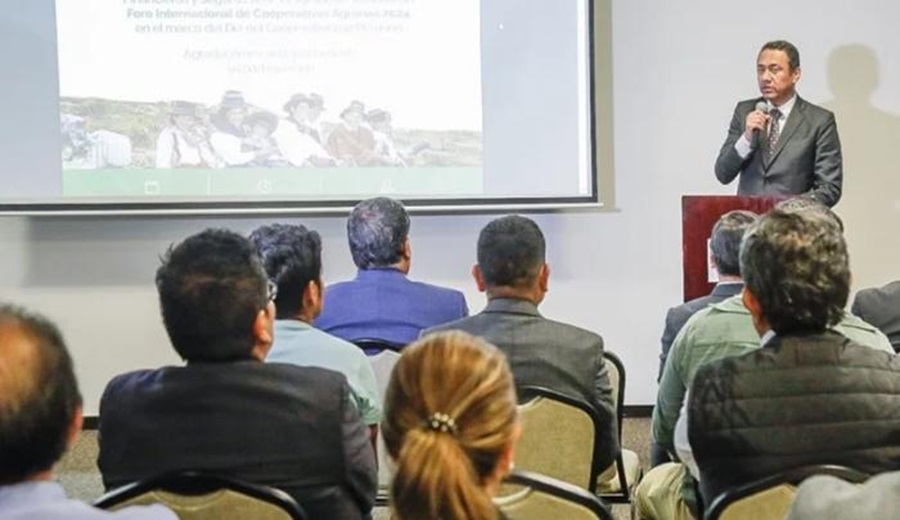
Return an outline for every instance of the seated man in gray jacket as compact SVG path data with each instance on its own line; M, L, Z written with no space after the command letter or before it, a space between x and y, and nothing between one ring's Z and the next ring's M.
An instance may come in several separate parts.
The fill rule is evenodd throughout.
M900 427L895 412L900 406L900 361L891 353L865 347L829 329L842 318L849 294L850 274L846 244L837 223L820 212L788 212L775 209L748 231L741 249L741 269L745 280L744 301L763 345L760 349L700 366L691 384L687 420L687 438L699 471L700 491L707 505L722 492L788 469L813 464L839 464L873 474L900 467ZM676 450L680 443L676 425Z
M506 216L490 222L479 234L477 249L477 262L472 271L479 290L487 293L488 306L479 314L427 330L423 334L441 330L460 330L482 337L499 348L507 357L517 386L542 386L582 400L594 406L603 425L600 437L601 452L596 454L595 464L598 471L603 471L612 464L619 453L617 421L612 398L612 388L605 365L602 337L593 332L545 318L537 310L548 289L549 267L545 260L545 240L539 227L532 220L519 216Z

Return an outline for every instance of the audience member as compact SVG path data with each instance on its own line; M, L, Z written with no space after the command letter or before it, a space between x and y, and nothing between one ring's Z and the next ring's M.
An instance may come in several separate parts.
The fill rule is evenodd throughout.
M327 305L314 323L318 328L352 342L364 339L375 339L402 346L415 340L423 329L467 316L468 312L464 296L458 291L409 280L407 276L410 270L412 253L409 239L410 221L408 213L400 202L389 198L379 197L360 202L352 211L347 223L347 231L351 253L359 272L355 279L331 285L326 290Z
M788 212L773 210L748 231L741 249L741 268L746 282L742 297L763 345L756 351L700 365L692 382L686 422L689 444L684 442L698 466L700 491L706 504L726 490L787 469L810 464L840 464L873 474L900 467L900 446L895 441L900 431L894 412L900 404L900 361L892 354L863 346L829 329L842 319L849 292L850 274L846 245L837 222L819 211Z
M381 419L381 407L378 389L372 367L362 350L350 343L319 330L310 325L323 308L321 242L319 234L300 225L273 224L260 227L251 233L250 239L258 249L268 276L278 286L275 299L276 319L274 326L275 340L266 360L303 366L317 366L337 371L346 376L351 389L351 394L366 424L371 427L373 440L377 432L377 426Z
M741 292L743 285L739 265L739 248L745 230L757 220L757 215L749 211L735 210L722 215L714 225L709 241L710 253L709 264L718 274L718 282L709 295L694 299L669 309L666 316L664 331L661 340L662 345L658 381L661 379L670 348L677 334L692 315L711 304L720 302Z
M735 210L722 215L713 227L709 243L710 253L709 264L718 274L718 281L710 294L689 301L669 309L666 316L664 330L661 341L660 364L658 382L661 381L666 361L673 341L688 319L701 309L739 294L743 287L739 266L739 248L744 232L758 217L755 213L742 210ZM653 467L671 460L665 449L651 442L651 466Z
M344 375L323 368L262 363L272 346L275 287L268 279L258 254L250 240L227 230L205 230L168 250L156 275L163 321L175 351L188 364L127 373L112 380L103 393L100 408L98 465L107 489L169 471L200 469L282 489L295 498L313 518L365 518L371 513L376 490L375 458L366 429L350 397L350 389Z
M397 465L391 489L391 506L397 520L439 519L444 520L493 520L500 517L491 501L503 479L512 470L515 446L521 431L517 416L515 392L509 368L503 356L497 349L478 338L459 332L449 332L429 336L406 348L394 369L387 389L383 430L387 451Z
M893 520L900 509L900 472L895 471L874 476L861 485L850 483L832 476L819 475L808 478L798 487L796 497L786 520L844 520L853 518L871 520Z
M594 406L604 427L599 433L602 450L595 458L599 472L608 469L619 453L618 432L611 385L603 356L603 342L599 334L545 318L537 310L548 289L549 267L545 260L545 240L539 227L532 220L519 216L507 216L491 221L480 233L477 246L477 262L472 271L479 290L487 293L488 304L480 314L426 330L425 334L441 330L460 330L482 337L499 348L507 357L518 388L528 385L546 387L585 401Z
M740 296L734 296L695 313L684 326L674 341L661 379L651 425L653 447L675 455L675 429L677 421L683 417L687 390L690 386L699 367L705 363L757 350L760 346L759 335L754 327L751 315ZM693 479L684 466L676 463L657 466L647 473L636 491L636 507L641 518L692 518L698 514ZM892 351L886 337L879 330L844 311L840 320L831 329L860 344L877 350ZM817 202L815 206L793 202L785 209L799 214L812 213L821 216L838 226L838 221L827 207Z
M851 312L880 329L889 339L895 352L900 352L900 281L894 281L880 288L870 288L861 290L856 294L851 308Z
M177 520L172 512L159 505L127 508L114 513L99 511L81 502L67 498L61 485L53 480L52 468L68 448L74 444L82 426L82 403L71 359L59 329L45 318L14 306L3 304L0 308L0 517L5 520L104 519L108 518Z

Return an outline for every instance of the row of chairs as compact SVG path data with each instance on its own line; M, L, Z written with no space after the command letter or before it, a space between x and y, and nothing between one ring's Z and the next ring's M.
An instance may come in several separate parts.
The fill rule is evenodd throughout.
M220 476L195 472L179 472L160 476L122 487L103 496L94 505L102 509L114 510L133 505L164 504L176 513L180 520L307 520L308 517L301 506L287 494L280 490ZM517 493L506 496L496 502L509 520L542 520L548 518L564 518L574 520L612 520L613 516L608 507L595 496L577 487L533 473L516 472L506 482L522 487Z
M599 420L591 405L545 388L527 387L523 391L534 397L520 406L523 433L517 452L516 464L521 470L511 476L498 503L510 519L548 518L553 511L559 518L612 518L609 508L597 495L610 502L627 503L631 501L632 491L642 475L637 453L625 449L610 468L598 474L593 464ZM300 507L282 492L217 476L187 473L164 476L129 486L103 497L98 504L104 506L163 501L173 507L182 519L216 518L225 511L239 511L249 499L260 499L269 504L285 504L290 516L272 518L304 518ZM399 358L399 347L375 340L356 342L369 356L382 397L393 368ZM617 356L607 351L606 362L612 383L621 443L625 381L624 367ZM378 443L379 489L376 504L386 506L391 478L385 447L380 437ZM269 516L252 516L269 520ZM206 511L217 511L208 517Z
M571 485L615 503L631 503L633 490L643 475L637 452L623 449L614 464L601 473L597 471L593 459L598 446L597 435L601 427L600 420L592 407L583 401L541 387L522 387L523 394L533 397L519 407L523 433L517 448L516 463L517 468L545 476L564 485ZM399 357L398 349L394 346L373 339L356 342L369 356L382 397L394 365ZM624 367L620 359L612 352L604 352L605 362L611 381L619 431L618 436L621 445L624 414L623 407L626 380ZM379 439L379 490L377 504L386 505L391 477L385 448Z

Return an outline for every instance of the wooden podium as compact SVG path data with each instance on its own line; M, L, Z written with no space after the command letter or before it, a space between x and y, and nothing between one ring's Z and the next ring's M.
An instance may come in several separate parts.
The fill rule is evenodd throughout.
M701 196L687 195L682 197L682 237L683 259L683 290L684 302L709 294L715 284L708 282L708 253L707 244L713 227L721 215L733 210L742 209L761 214L766 212L782 199L777 197Z

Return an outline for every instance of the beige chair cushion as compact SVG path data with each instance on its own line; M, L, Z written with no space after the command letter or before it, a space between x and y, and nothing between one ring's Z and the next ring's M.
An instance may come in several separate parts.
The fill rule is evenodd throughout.
M211 493L193 496L180 495L163 491L152 491L136 497L117 505L113 509L119 509L131 505L164 504L174 511L180 520L242 520L246 519L263 520L291 520L291 515L278 506L229 490L220 490Z
M529 488L521 488L516 493L495 499L495 503L509 520L546 520L550 519L563 520L596 520L597 516L589 509L576 503L548 494L538 492Z
M777 519L783 519L790 509L796 494L796 486L789 484L782 484L759 492L736 501L726 507L718 518L722 520L753 520L770 518Z
M519 406L522 429L522 435L517 446L515 463L517 468L542 474L587 489L590 480L594 441L594 426L590 417L582 411L574 407L549 399L538 397Z

